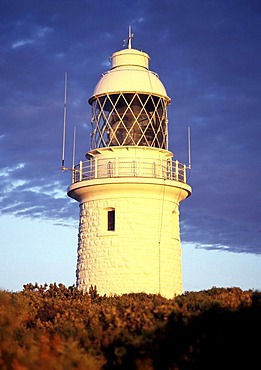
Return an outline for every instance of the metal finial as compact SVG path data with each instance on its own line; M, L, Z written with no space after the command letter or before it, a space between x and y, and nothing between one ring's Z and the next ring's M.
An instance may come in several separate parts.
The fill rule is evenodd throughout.
M131 49L132 47L131 43L132 41L132 37L133 39L134 35L131 31L131 26L129 26L128 37L127 39L124 39L124 43L123 46L127 46L126 45L128 41L128 49Z
M129 26L129 30L128 41L128 48L131 49L131 43L132 39L134 36L134 35L131 31L131 26Z

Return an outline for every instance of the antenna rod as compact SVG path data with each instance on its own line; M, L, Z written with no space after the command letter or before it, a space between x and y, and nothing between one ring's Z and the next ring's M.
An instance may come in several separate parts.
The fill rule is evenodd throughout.
M74 169L75 163L75 159L76 143L76 125L74 128L73 143L73 148L72 163L72 169Z
M191 169L191 129L192 128L188 127L188 169Z
M74 128L73 141L73 145L72 162L72 182L75 182L75 159L76 143L76 125Z
M63 134L62 151L62 170L66 169L65 168L64 163L65 165L65 148L66 130L66 122L67 104L67 72L65 72L64 81L64 109L63 126Z

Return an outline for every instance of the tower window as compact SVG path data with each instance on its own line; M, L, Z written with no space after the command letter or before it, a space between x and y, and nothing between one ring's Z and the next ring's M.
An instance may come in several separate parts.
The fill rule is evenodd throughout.
M111 210L108 210L107 219L108 223L107 221L107 227L108 231L114 231L115 229L115 209Z

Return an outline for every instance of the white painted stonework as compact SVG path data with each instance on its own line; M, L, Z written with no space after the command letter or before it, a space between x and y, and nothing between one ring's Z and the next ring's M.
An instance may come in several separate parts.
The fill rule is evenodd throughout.
M170 297L182 293L181 254L179 235L179 225L178 206L175 201L170 199L170 194L164 196L164 183L154 186L150 186L135 184L130 184L127 191L125 184L114 186L114 191L108 190L108 198L91 200L81 204L79 232L77 275L77 284L80 289L87 290L91 285L96 286L99 294L117 294L133 292L160 293L165 296ZM116 218L115 231L106 231L106 210L111 207L115 208L115 214ZM125 191L120 191L119 186L124 187Z

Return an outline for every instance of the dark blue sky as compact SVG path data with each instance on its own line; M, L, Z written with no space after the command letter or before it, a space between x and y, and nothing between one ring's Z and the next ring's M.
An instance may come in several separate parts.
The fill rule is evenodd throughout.
M90 148L90 126L91 108L87 102L102 73L109 69L109 58L112 53L121 49L130 24L134 35L132 47L149 53L151 58L150 69L158 73L172 101L168 109L169 127L169 148L180 162L187 163L187 127L191 126L192 140L192 170L188 181L194 190L192 196L181 204L181 237L184 242L190 242L201 248L226 250L231 252L261 254L261 205L259 192L261 187L261 99L261 0L159 0L108 1L60 0L0 0L0 69L1 73L0 96L0 143L1 147L0 166L1 186L0 209L2 215L53 220L58 225L78 224L78 204L65 196L71 180L69 172L61 173L64 78L65 70L68 77L66 163L71 165L73 127L77 126L77 140L76 161L81 160Z

